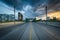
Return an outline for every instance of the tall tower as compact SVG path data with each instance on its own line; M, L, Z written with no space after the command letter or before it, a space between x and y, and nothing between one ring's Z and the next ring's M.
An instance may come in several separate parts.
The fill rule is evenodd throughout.
M19 11L18 13L18 20L21 21L23 20L23 16Z

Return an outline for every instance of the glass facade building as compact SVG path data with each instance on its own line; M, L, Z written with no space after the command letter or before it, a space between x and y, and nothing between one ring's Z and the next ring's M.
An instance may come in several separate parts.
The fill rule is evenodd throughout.
M12 14L0 14L0 22L12 21L14 21L14 15Z

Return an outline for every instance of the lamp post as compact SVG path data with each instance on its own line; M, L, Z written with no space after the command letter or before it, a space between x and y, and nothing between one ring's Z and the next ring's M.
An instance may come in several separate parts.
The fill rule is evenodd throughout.
M46 25L47 23L47 6L45 7L46 13Z
M15 4L14 6L14 25L15 23Z

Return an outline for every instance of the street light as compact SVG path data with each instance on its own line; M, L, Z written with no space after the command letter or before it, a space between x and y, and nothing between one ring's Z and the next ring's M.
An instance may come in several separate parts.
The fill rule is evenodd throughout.
M15 2L13 2L14 12L14 25L15 23L15 17L16 7L17 7L19 3L18 4L17 0L11 0Z
M47 6L45 7L46 13L46 25L47 23Z
M15 23L15 4L14 6L14 25Z

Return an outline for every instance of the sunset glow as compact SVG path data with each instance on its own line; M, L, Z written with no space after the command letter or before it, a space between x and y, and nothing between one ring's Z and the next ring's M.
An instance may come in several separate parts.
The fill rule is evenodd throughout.
M52 12L48 12L47 16L51 18L49 19L53 19L53 17L56 17L59 21L60 19L60 11L54 11ZM46 20L46 15L43 15L42 20Z
M60 11L56 11L52 12L49 12L48 15L51 19L54 17L55 17L60 20Z

